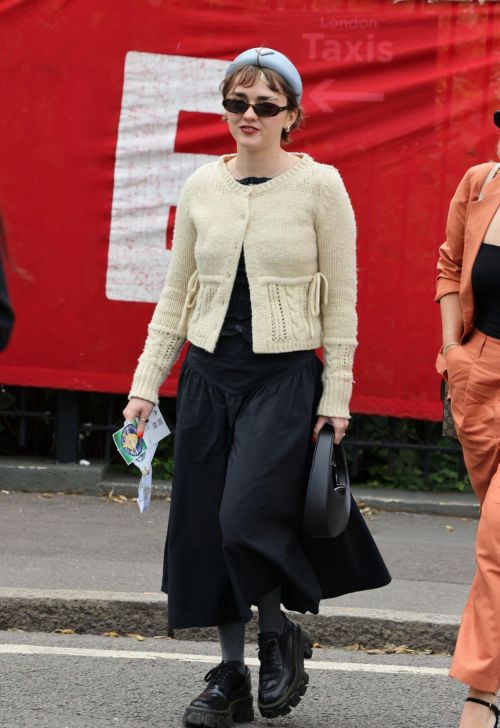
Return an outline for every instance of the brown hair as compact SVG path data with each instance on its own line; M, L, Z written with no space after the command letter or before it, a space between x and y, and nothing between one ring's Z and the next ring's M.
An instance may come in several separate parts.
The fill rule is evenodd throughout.
M239 84L245 87L250 87L263 76L266 83L272 91L276 91L285 95L287 99L287 104L288 110L298 110L297 116L290 128L290 133L283 129L281 135L281 139L284 145L292 141L290 135L292 131L299 128L303 125L305 118L304 110L297 100L293 90L281 75L271 69L250 65L246 65L236 69L221 82L219 88L224 99L227 97L233 87Z

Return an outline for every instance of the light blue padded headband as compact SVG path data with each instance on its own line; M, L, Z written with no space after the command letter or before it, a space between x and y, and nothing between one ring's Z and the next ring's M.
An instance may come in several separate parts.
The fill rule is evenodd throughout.
M229 65L225 73L225 78L238 68L247 65L268 68L275 71L282 76L285 81L290 85L299 104L302 96L302 83L300 75L297 69L291 61L283 54L270 48L257 47L245 51L239 54Z

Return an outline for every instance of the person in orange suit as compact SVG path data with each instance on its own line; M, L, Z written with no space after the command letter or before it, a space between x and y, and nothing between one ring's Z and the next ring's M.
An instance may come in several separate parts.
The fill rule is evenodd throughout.
M500 685L500 326L500 164L489 162L470 167L464 175L451 201L447 224L447 239L439 250L436 301L440 302L443 342L436 364L438 370L448 381L452 415L471 483L481 505L476 544L476 572L461 622L450 675L468 685L469 691L461 717L460 728L492 728L498 725L497 693ZM500 127L500 112L495 112L495 123Z

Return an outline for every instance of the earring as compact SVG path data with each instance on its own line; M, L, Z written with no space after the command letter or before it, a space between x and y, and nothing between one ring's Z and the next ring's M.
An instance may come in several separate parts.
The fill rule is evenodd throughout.
M290 127L288 127L285 129L288 134L290 131Z

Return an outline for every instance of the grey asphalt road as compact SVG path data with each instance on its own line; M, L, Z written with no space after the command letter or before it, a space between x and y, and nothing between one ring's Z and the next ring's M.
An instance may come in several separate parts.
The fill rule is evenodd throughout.
M4 587L43 589L107 590L127 592L159 592L163 551L169 505L167 500L153 500L149 511L142 515L132 500L120 503L98 496L56 495L48 497L33 493L0 493L0 584ZM383 589L360 593L322 602L327 605L460 615L475 568L473 546L477 524L476 520L417 514L378 512L366 519L393 576L393 582Z
M0 711L2 728L109 728L116 725L122 728L173 728L180 725L184 706L202 690L204 674L219 660L217 645L213 643L149 639L139 642L132 638L116 638L12 632L0 632ZM457 725L466 688L446 677L450 657L421 655L370 655L342 650L316 649L308 667L310 686L301 704L288 716L272 721L265 720L257 713L255 722L249 725L288 728L450 728ZM254 696L257 691L258 666L255 645L248 645L246 653L252 673Z

